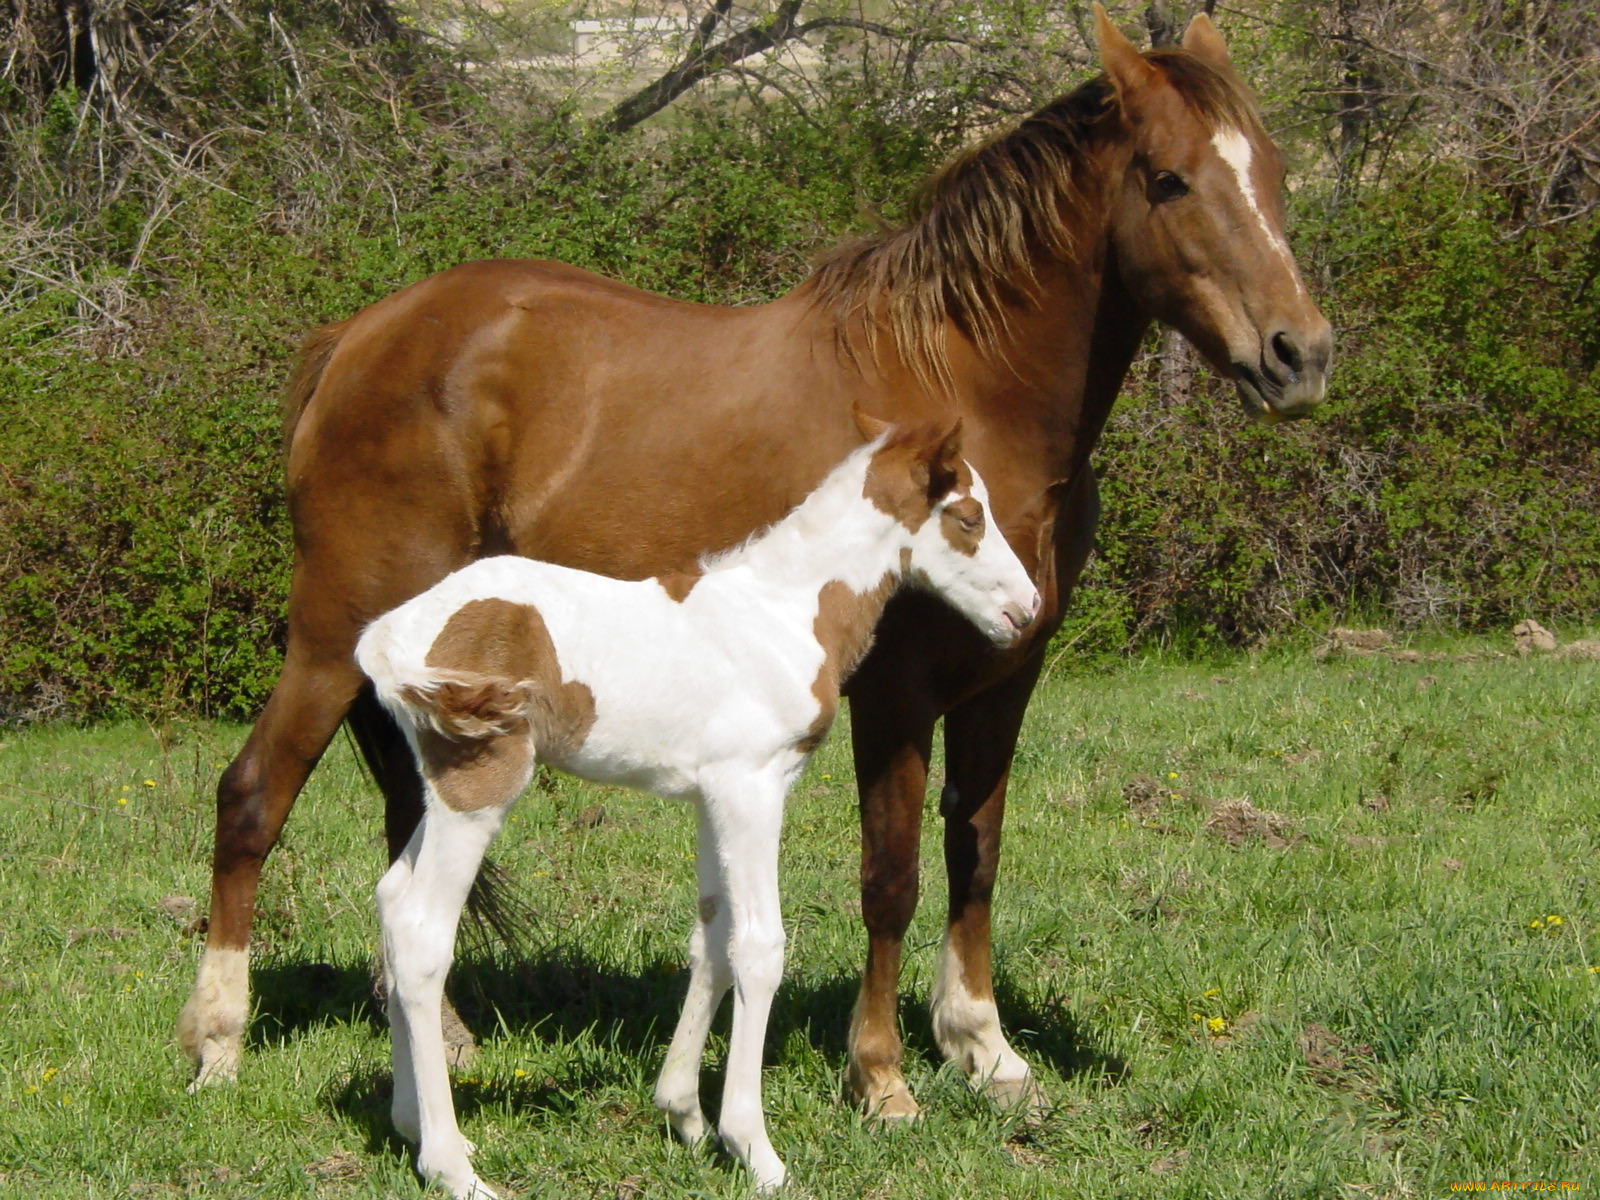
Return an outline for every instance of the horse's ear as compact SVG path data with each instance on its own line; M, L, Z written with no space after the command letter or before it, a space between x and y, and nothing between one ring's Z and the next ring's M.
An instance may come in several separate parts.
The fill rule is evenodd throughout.
M852 407L852 415L859 431L866 442L873 442L892 428L891 424L874 417L863 411L858 405Z
M1054 528L1064 499L1075 483L1075 478L1069 477L1055 480L1042 491L1034 502L1038 521L1038 551L1042 562L1054 541Z
M959 417L950 429L930 448L929 462L928 494L930 499L938 501L954 489L958 481L957 465L961 459L962 437L962 421Z
M1231 62L1226 44L1219 31L1206 13L1201 12L1192 19L1182 38L1182 49L1220 68L1231 68Z
M1125 96L1148 84L1157 73L1157 69L1147 62L1130 40L1113 24L1103 6L1097 2L1093 5L1099 56L1107 75L1120 95Z
M1055 533L1062 506L1076 482L1075 477L1057 479L1039 493L1025 510L1022 518L1024 525L1032 523L1035 535L1033 576L1042 593L1048 590L1050 582L1054 578L1056 557L1055 544Z

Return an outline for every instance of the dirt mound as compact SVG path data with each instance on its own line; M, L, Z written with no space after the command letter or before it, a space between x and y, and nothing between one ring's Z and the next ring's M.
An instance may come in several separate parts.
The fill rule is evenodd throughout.
M1580 639L1560 647L1554 652L1557 658L1574 661L1600 661L1600 639Z
M1394 641L1392 635L1381 629L1362 630L1340 627L1336 627L1329 633L1327 642L1315 651L1315 658L1324 659L1346 656L1369 656L1393 649Z
M1240 847L1259 840L1272 849L1287 849L1304 839L1291 820L1281 813L1258 809L1246 797L1219 802L1203 826L1204 831L1223 840L1230 846Z
M1538 652L1553 652L1557 644L1554 634L1535 620L1526 619L1514 625L1512 633L1518 655L1526 655Z

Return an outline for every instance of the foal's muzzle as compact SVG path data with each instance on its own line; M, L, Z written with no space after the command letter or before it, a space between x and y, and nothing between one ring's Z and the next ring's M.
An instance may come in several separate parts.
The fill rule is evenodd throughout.
M1027 605L1011 602L1002 607L1003 628L998 631L1001 635L999 642L1003 645L1013 644L1020 639L1036 619L1042 603L1042 597L1035 591Z

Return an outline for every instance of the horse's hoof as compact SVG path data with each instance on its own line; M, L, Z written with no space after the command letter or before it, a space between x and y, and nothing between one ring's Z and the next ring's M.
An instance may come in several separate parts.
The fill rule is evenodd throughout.
M874 1099L862 1102L863 1112L869 1121L881 1126L905 1124L919 1120L920 1108L906 1085L902 1082Z

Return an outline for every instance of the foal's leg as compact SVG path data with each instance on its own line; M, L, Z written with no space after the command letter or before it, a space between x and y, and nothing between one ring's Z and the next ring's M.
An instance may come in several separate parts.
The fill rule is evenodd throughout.
M974 1087L984 1090L1002 1106L1041 1105L1044 1099L1025 1062L1012 1049L1001 1031L994 999L991 970L990 907L999 859L1006 790L1012 758L1025 709L1043 660L1037 656L1014 674L947 714L945 721L947 780L940 802L945 822L944 854L950 889L948 924L932 999L932 1031L945 1057L959 1066Z
M667 1113L672 1130L685 1144L694 1144L704 1136L706 1125L699 1098L699 1072L711 1023L733 979L728 953L732 917L725 884L716 855L717 842L709 825L706 805L698 805L697 867L699 894L696 917L689 944L690 976L686 998L653 1096L657 1108Z
M262 867L305 780L321 756L361 685L362 678L352 660L306 652L304 639L291 639L282 674L244 746L221 777L218 787L211 901L206 947L193 990L178 1020L177 1037L197 1069L189 1090L236 1076L248 1012L248 942Z
M370 685L359 693L347 716L347 725L385 801L384 828L391 864L400 856L421 821L424 807L422 779L412 750L397 722L381 705ZM478 1048L474 1037L454 1009L447 994L442 1003L442 1025L451 1066L460 1069L469 1065ZM373 989L381 999L388 995L387 967L381 964Z
M887 1120L915 1118L919 1109L902 1075L898 1017L898 983L902 942L918 900L918 860L923 800L935 717L914 695L902 690L893 678L866 680L858 673L851 692L852 731L862 830L861 886L863 919L868 935L866 963L849 1033L847 1085L853 1098L870 1115Z
M716 923L725 935L726 957L731 967L734 993L733 1020L718 1129L723 1145L752 1172L759 1190L777 1189L787 1173L767 1135L761 1093L763 1047L772 1000L782 975L784 943L777 871L783 807L789 776L728 778L706 787L702 801L727 904L727 919Z
M446 1053L439 1026L444 983L452 959L458 919L486 849L503 824L506 811L519 788L496 804L460 812L433 800L410 843L378 885L377 893L385 959L391 976L388 1002L395 1073L394 1119L398 1132L418 1140L417 1169L424 1180L441 1182L456 1198L495 1196L474 1174L468 1158L471 1148L459 1131L450 1094ZM449 796L448 780L441 779L440 791Z

